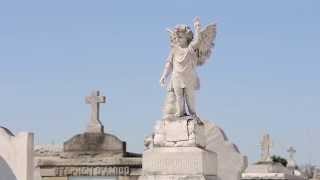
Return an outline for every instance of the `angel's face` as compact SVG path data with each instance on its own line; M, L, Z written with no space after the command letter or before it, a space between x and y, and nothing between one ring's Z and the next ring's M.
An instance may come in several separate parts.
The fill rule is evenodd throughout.
M178 36L177 39L178 45L183 48L184 48L188 46L188 40L186 36Z

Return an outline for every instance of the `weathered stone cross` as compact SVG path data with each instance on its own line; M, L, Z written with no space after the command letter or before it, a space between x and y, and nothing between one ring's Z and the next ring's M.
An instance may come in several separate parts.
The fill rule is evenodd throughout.
M89 124L87 128L87 132L92 133L103 133L104 131L103 126L101 123L99 118L100 114L100 103L105 103L106 101L106 97L104 96L100 96L100 92L98 91L93 91L91 95L92 96L87 96L85 100L86 100L86 104L90 104L91 106L92 111L91 114L91 118Z
M261 159L260 161L266 162L271 161L271 155L272 141L269 134L264 134L266 135L263 135L261 142Z
M296 152L296 151L291 145L287 151L289 154L290 159L294 159L294 155Z
M296 151L291 145L287 151L289 153L289 157L287 161L288 162L287 165L288 168L294 168L296 167L296 163L294 159L294 155L296 152Z

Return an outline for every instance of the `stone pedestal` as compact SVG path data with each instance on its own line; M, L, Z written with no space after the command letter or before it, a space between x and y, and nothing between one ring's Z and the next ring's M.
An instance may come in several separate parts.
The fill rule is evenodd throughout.
M179 180L183 179L194 180L212 180L216 179L217 171L217 158L216 153L212 152L196 147L162 147L158 148L150 149L144 152L143 157L143 174L140 178L140 180L166 180L170 179L175 180L175 179Z
M142 175L139 179L142 180L217 180L217 153L204 149L206 141L204 125L202 121L198 118L187 116L186 117L176 118L174 117L165 119L161 121L156 125L154 134L146 140L146 149L143 154Z
M204 134L205 134L203 121L202 123L199 118L195 118L190 116L187 116L178 118L176 117L167 118L161 121L156 125L154 134L153 143L154 147L205 147L205 139Z
M177 148L173 147L162 147L160 148L156 148L145 151L143 155L143 171L145 174L160 175L208 175L215 176L217 171L217 166L216 161L217 157L215 153L208 151L195 147L181 147Z

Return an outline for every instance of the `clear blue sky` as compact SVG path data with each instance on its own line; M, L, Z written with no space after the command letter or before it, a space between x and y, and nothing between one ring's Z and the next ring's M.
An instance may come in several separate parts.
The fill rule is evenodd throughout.
M202 83L202 87L198 94L198 110L201 117L217 124L223 128L229 137L251 161L257 160L259 153L258 143L263 132L269 132L275 141L274 153L286 155L285 149L292 144L297 150L297 158L300 163L312 162L320 164L320 145L318 141L320 134L320 10L320 1L315 0L221 1L174 1L170 0L154 1L61 1L3 1L0 4L0 125L8 127L15 132L24 131L32 131L36 134L35 143L60 143L77 133L83 132L89 119L89 106L84 103L84 97L94 89L100 89L108 98L108 102L102 106L102 120L107 131L115 134L128 143L129 150L142 153L144 137L151 133L154 123L161 118L161 109L165 93L158 83L165 59L169 50L169 38L165 29L180 23L191 24L194 16L200 16L204 24L216 21L218 28L215 51L210 63L198 69Z

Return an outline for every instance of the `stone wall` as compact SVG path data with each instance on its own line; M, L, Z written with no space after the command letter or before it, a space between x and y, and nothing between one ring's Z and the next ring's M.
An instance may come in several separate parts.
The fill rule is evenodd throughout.
M213 123L205 120L204 125L205 123L206 149L217 153L218 157L218 180L240 180L241 174L246 168L248 166L247 157L241 154L237 146L229 141L224 131L219 127Z
M16 135L16 136L7 129L3 127L0 127L0 180L33 180L33 133L20 133Z

